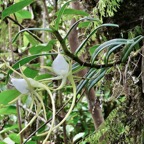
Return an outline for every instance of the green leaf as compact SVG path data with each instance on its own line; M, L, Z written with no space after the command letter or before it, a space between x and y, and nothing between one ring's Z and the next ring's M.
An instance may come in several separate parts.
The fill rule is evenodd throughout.
M127 51L129 48L131 44L126 45L123 49L122 54L123 56ZM138 36L132 39L134 42L138 40L140 37L141 39L141 35Z
M18 124L14 124L16 125L9 126L9 125L4 127L4 128L1 132L0 130L0 134L6 132L7 132L14 129L18 129L19 128Z
M0 111L0 115L4 115L17 114L17 111L15 106L8 106L4 108L1 108Z
M21 10L15 13L16 17L23 19L31 19L32 16L30 12L26 10Z
M76 50L75 52L76 56L78 53L83 47L91 36L96 33L97 30L103 27L110 27L108 26L113 27L117 27L119 26L115 24L111 24L107 23L109 24L103 24L99 26L90 33L87 37L79 46Z
M66 126L66 130L68 134L69 136L70 134L70 133L74 131L74 126L70 125L67 124Z
M19 67L24 65L37 58L40 56L54 55L56 54L54 53L49 53L45 54L40 54L29 56L26 57L16 62L12 67L13 68L16 70L20 68ZM11 70L9 70L7 75L6 82L8 82L9 76L9 75L13 73L13 71Z
M38 72L39 71L34 69L27 67L26 68L23 72L26 77L33 78L36 76L37 76Z
M28 41L29 42L33 45L38 45L39 43L34 37L29 34L30 33L25 32L24 35L27 39Z
M7 144L4 142L0 142L0 144Z
M55 29L58 30L60 21L61 18L67 5L72 1L74 0L69 0L71 1L66 2L61 8L58 12L58 15L55 22Z
M36 144L38 143L34 141L31 141L27 142L27 144Z
M87 17L83 18L75 22L71 27L64 38L65 41L66 39L70 33L73 29L74 28L80 23L78 22L80 22L84 20L93 21L100 21L97 19L92 18Z
M89 49L90 55L92 55L96 49L101 45L99 44L97 45L95 45L90 48Z
M15 133L10 133L12 134L9 134L10 139L14 141L16 144L20 144L20 136Z
M0 93L0 104L6 105L11 101L20 95L20 94L21 93L16 90L6 90L8 91L4 91Z
M108 64L108 60L110 56L116 49L121 48L121 46L124 44L120 44L118 45L117 45L110 49L107 53L104 60L106 65Z
M80 92L88 82L92 76L96 73L97 70L95 69L90 69L88 73L85 74L87 75L85 75L83 80L81 80L77 87L77 94L81 93Z
M79 23L78 27L80 28L84 28L89 27L87 26L91 23L89 21L87 22L83 22Z
M126 62L126 61L129 56L135 45L141 41L144 37L142 35L140 38L130 45L130 46L122 58L122 62Z
M76 62L76 64L75 62L72 66L72 70L73 74L78 72L82 70L83 68L84 70L84 67L80 65L80 64Z
M82 10L70 9L65 9L63 13L63 14L68 15L72 14L77 15L86 16L90 15L88 13Z
M94 52L92 56L92 63L93 63L95 59L102 50L109 47L110 46L114 46L122 44L128 44L133 43L133 40L121 39L113 39L108 41L107 41L100 45Z
M49 44L42 44L31 47L29 51L31 54L38 54L42 52L47 52L51 50L52 50L53 46L56 42L56 40L51 40L47 43Z
M41 74L43 75L39 75L35 77L35 80L40 80L44 79L49 78L52 76L48 74Z
M3 20L6 16L10 16L9 15L14 13L22 9L27 6L33 2L35 1L33 0L23 0L23 1L16 3L12 5L5 9L2 13L2 18Z
M99 73L99 70L96 74L96 78L90 81L88 88L88 90L89 92L91 88L96 84L97 84L100 79L103 78L107 70L108 69L102 68Z
M73 137L73 142L74 142L83 137L84 137L85 133L86 132L81 132L77 134Z

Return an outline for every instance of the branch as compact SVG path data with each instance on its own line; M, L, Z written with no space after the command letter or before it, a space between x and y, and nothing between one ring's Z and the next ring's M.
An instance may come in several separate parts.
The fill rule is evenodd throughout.
M7 18L13 22L17 25L22 29L27 29L15 20L12 18L8 16ZM43 43L43 41L36 36L36 35L31 32L32 31L27 30L28 33L38 41L41 43Z
M64 52L65 52L65 54L78 63L82 66L93 68L98 68L96 69L107 67L111 67L115 65L119 64L122 62L120 60L110 64L105 65L105 64L100 65L88 63L86 62L84 62L78 58L78 57L73 54L68 50L64 40L61 36L59 32L57 31L53 31L54 34L60 43Z
M21 108L29 113L30 113L35 116L36 114L36 113L25 107L20 103L19 104L19 105ZM47 121L45 119L40 116L38 116L37 119L45 123ZM50 125L47 126L50 127Z
M75 61L77 62L82 66L93 68L98 68L96 69L107 67L111 67L121 63L121 61L117 61L113 63L105 65L106 64L99 65L90 63L84 62L81 60L76 56L68 50L64 40L61 36L59 32L57 31L53 31L54 34L60 43L64 52L65 52L65 54ZM10 17L8 16L7 18L14 22L14 23L20 27L20 28L25 29L25 27L20 24L16 21ZM43 43L43 41L38 38L38 37L28 30L27 31L28 33L41 43Z

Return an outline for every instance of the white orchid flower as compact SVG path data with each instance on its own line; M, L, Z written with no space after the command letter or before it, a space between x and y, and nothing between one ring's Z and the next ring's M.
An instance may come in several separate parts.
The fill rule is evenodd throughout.
M29 92L28 85L25 79L20 79L12 78L11 81L13 85L20 93L24 94L28 94Z
M55 102L53 98L53 96L49 88L45 83L38 81L35 80L31 78L27 78L23 73L21 69L20 68L21 73L18 72L13 68L7 64L7 68L8 67L14 72L22 78L12 78L11 76L11 82L16 89L21 93L18 97L12 100L12 101L8 103L11 104L17 100L22 96L26 94L27 94L32 98L32 102L30 106L30 110L32 110L33 106L35 107L35 115L30 121L19 133L22 133L27 127L33 123L40 113L43 108L43 110L45 119L47 120L47 116L45 106L43 100L41 91L44 90L46 90L50 97L52 106L52 112L53 110L52 117L51 126L49 130L49 136L54 126L55 120L56 111L55 106ZM6 63L5 60L4 62Z
M52 68L54 72L57 76L57 77L51 79L59 80L57 79L62 79L62 81L59 87L56 89L54 90L59 90L60 89L65 85L68 75L69 75L70 67L66 60L65 59L62 54L58 54L56 58L55 59L52 64Z
M31 78L27 78L26 80L21 78L19 79L15 78L11 78L11 81L14 87L22 94L26 94L30 93L32 87L40 87L40 88L44 86L40 83L36 81Z
M60 85L57 89L52 89L54 90L58 90L62 88L65 84L67 79L69 80L72 86L73 90L73 98L72 103L69 109L69 110L61 122L52 128L52 130L55 130L56 129L63 124L70 114L72 110L74 107L76 99L76 87L72 74L72 70L71 66L72 67L70 63L68 64L64 57L60 54L59 53L55 59L52 64L52 68L55 73L56 75L57 73L57 77L53 78L49 78L52 80L55 80L62 79L62 81ZM50 135L51 131L49 131L51 130L47 131L41 134L38 135L40 136L47 135L44 141L43 140L43 144L45 144L48 139Z
M29 94L33 100L33 103L31 107L32 108L34 104L36 110L36 114L27 125L23 129L20 133L24 131L29 125L33 123L33 122L38 116L42 108L44 112L44 116L46 117L46 112L42 97L40 90L46 90L48 93L51 99L53 112L53 116L50 129L42 134L40 135L47 135L44 141L43 140L43 144L45 144L50 135L52 131L56 129L61 125L62 125L65 120L67 119L71 112L74 107L74 106L76 99L76 87L72 74L72 67L71 63L68 63L62 54L58 54L54 61L53 60L52 67L53 71L57 76L58 77L48 78L47 79L40 81L42 80L38 81L34 80L35 79L28 78L24 75L23 74L22 70L21 72L22 74L19 73L11 67L9 65L9 68L19 75L21 77L20 79L12 78L11 79L13 86L22 94L20 95ZM73 90L73 98L72 103L67 113L61 122L55 126L54 127L56 111L55 108L55 103L53 97L53 96L50 90L51 90L55 91L60 89L63 88L67 80L68 79L72 86ZM51 80L60 80L58 79L62 79L62 81L60 85L57 89L51 88L48 87L47 82L49 82ZM15 100L11 101L14 102Z
M65 59L61 54L58 54L54 61L53 60L52 66L53 70L58 76L62 76L63 77L67 76L69 72L69 65Z
M53 116L52 122L50 130L51 132L54 125L55 119L55 105L53 97L51 92L47 86L31 78L28 78L23 75L20 74L23 78L24 79L20 78L21 79L15 78L11 78L11 81L13 85L21 94L21 95L12 101L11 100L10 104L14 102L21 96L24 94L31 94L29 95L33 98L33 102L35 102L36 109L36 113L35 115L27 125L27 126L24 127L20 132L20 133L24 131L27 127L33 123L33 122L38 116L41 110L41 108L43 108L45 119L47 119L46 114L46 112L42 97L37 91L37 89L34 90L33 88L41 88L47 90L47 91L49 94L52 102ZM34 103L31 104L33 105L29 106L32 108ZM15 69L14 71L16 72Z

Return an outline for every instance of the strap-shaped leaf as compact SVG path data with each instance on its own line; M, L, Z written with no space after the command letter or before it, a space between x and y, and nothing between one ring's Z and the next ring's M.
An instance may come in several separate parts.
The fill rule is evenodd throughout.
M79 63L75 62L77 63L74 63L72 66L72 70L74 70L78 68L80 66Z
M121 44L128 44L133 42L133 40L121 39L113 39L108 41L107 41L100 45L94 52L92 56L92 63L93 63L95 59L102 50L109 47L109 46L113 46Z
M82 81L78 84L77 89L77 94L79 94L79 93L84 87L88 82L91 77L95 74L97 70L95 69L90 69L88 73L86 74L85 74L84 78L86 79L80 80Z
M107 53L104 60L106 65L108 64L108 60L110 56L116 49L121 48L121 46L124 44L120 44L118 45L117 45L111 48Z
M94 21L98 21L100 20L93 18L85 17L83 18L82 18L74 23L69 30L64 38L64 40L65 40L73 29L74 28L80 23L78 22L84 21L82 20Z
M17 34L14 38L12 42L12 43L16 41L20 33L21 35L22 32L29 31L44 31L53 32L53 30L49 28L25 28L27 29L23 29L17 33Z
M16 70L20 68L19 67L24 65L33 60L41 56L54 55L57 53L48 53L46 54L39 54L28 56L16 62L12 67L12 68ZM9 75L13 73L13 71L11 70L9 70L7 75L6 82L8 82L9 76Z
M72 70L73 74L76 73L81 70L85 68L84 67L80 65L80 64L76 62L76 64L75 62L72 66Z
M132 43L128 44L124 47L122 51L122 55L124 56L127 51L131 45L131 44ZM134 38L133 37L133 41L139 40L138 39L142 36L140 35L138 36Z
M63 15L67 15L67 16L71 15L75 15L88 16L90 14L88 12L81 10L74 9L70 8L66 8L63 13Z
M103 78L107 70L108 69L102 68L101 70L96 73L96 78L90 81L88 88L88 90L89 92L91 88L96 84L97 84L100 79Z
M126 62L126 61L129 56L135 45L141 41L144 37L142 35L141 37L131 44L129 48L128 48L126 52L122 58L122 62Z
M103 27L120 27L118 25L114 24L106 23L108 24L103 24L99 26L90 33L84 41L80 44L75 53L77 56L78 52L80 52L80 51L86 43L91 36L96 33L97 30Z

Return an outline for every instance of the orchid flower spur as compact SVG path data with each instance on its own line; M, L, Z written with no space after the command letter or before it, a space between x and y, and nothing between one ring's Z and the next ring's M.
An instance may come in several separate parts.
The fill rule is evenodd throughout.
M52 105L52 110L53 110L51 126L48 131L45 132L41 134L38 136L47 135L44 141L43 140L43 144L46 144L47 140L48 140L50 135L52 131L56 129L63 124L70 114L74 107L76 98L76 86L73 78L72 71L72 65L69 61L67 62L65 58L62 54L58 54L52 64L52 69L53 71L56 75L56 77L48 78L41 80L37 81L31 78L27 78L22 72L21 70L21 73L19 73L11 67L9 65L9 68L19 75L21 77L20 79L12 78L11 77L11 81L13 85L21 94L22 95L29 95L31 96L33 101L32 100L31 109L33 106L33 104L35 104L36 114L35 116L21 132L27 128L37 117L41 110L42 108L44 112L45 117L46 115L45 107L44 105L42 97L40 91L42 90L46 90L49 95L51 99ZM59 90L65 86L67 80L71 83L73 90L73 96L72 103L67 113L61 122L55 126L54 126L56 110L55 109L55 103L51 91L55 91ZM48 85L51 80L62 80L61 84L55 90L53 87L49 87ZM18 99L18 98L14 100L11 103Z
M69 65L61 54L59 54L54 61L52 66L55 73L63 78L62 82L63 81L65 81L61 83L61 85L62 87L65 83L66 82L66 78L69 80L73 88L73 98L71 106L68 112L62 121L57 125L52 129L54 129L58 128L62 123L63 125L63 122L67 119L71 112L74 107L75 102L76 98L76 86L73 78L72 71L72 66L70 62Z
M55 103L51 92L48 87L44 84L37 81L31 78L27 78L22 72L21 70L21 74L8 65L7 65L10 69L16 73L21 77L23 77L19 79L15 78L11 78L11 81L13 85L21 94L21 95L12 101L11 100L10 104L14 102L20 97L24 95L30 95L32 99L32 103L30 107L32 107L29 109L33 109L32 108L35 103L36 114L27 125L27 126L24 127L20 132L20 133L24 131L27 127L33 123L33 122L38 116L41 110L41 108L42 108L44 112L45 118L46 120L46 112L42 97L42 95L40 95L39 90L39 89L43 89L46 90L50 97L52 104L52 108L53 112L51 126L49 131L51 132L53 128L55 120L55 113L56 115L55 107Z
M68 64L64 57L63 58L62 54L58 54L56 58L55 59L52 64L52 68L54 72L57 76L58 77L52 78L53 80L56 79L54 80L62 79L62 81L59 87L56 89L54 90L58 90L65 86L65 85L67 78L70 82L73 88L73 98L71 106L69 109L69 110L63 120L57 125L51 130L53 130L57 128L61 125L63 124L70 114L72 110L74 107L75 102L76 98L76 87L72 74L72 67L70 63ZM48 131L46 132L45 132L41 134L38 135L40 136L47 135L46 139L44 140L43 144L45 144L48 138L49 138L50 132Z

